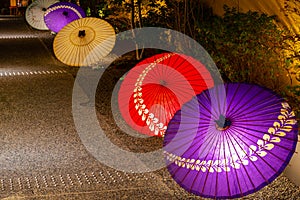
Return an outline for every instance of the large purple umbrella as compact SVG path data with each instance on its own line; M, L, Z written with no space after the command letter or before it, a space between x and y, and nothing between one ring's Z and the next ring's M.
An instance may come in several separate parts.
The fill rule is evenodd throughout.
M83 9L79 6L73 3L67 2L58 2L49 7L45 13L44 18L44 20L48 28L52 31L56 33L57 33L65 26L71 22L78 19L86 17L86 15Z
M298 136L297 124L294 113L286 102L280 97L270 90L257 85L241 83L231 83L222 85L218 85L211 89L206 90L184 105L174 116L169 123L164 140L164 153L168 166L168 170L177 183L190 192L203 197L216 198L232 198L241 197L257 191L271 182L281 173L288 164L295 150Z

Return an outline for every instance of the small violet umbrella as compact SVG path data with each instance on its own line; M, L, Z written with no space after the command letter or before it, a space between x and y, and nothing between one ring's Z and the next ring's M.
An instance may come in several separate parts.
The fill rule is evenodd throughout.
M288 104L280 97L270 90L254 84L238 83L229 83L222 85L218 85L213 88L204 91L188 102L176 113L169 123L164 140L164 153L170 174L178 184L188 191L197 195L210 198L232 198L241 197L257 191L271 182L278 177L288 164L295 150L298 138L298 130L295 115Z
M146 59L139 63L127 73L121 85L118 96L119 108L122 116L129 126L140 133L152 136L158 136L162 137L167 127L167 124L174 114L180 107L184 103L188 101L196 94L204 90L213 86L213 80L210 73L203 64L191 57L186 55L174 53L161 53Z
M44 16L44 20L48 28L52 31L56 33L57 33L65 26L71 22L78 19L86 17L86 15L83 9L79 6L73 3L67 2L59 2L50 6L46 11Z

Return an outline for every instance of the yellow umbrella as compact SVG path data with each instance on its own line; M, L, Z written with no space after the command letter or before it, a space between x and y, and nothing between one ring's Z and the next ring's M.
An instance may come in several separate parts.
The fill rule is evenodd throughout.
M90 66L93 64L98 62L110 53L113 48L115 44L116 37L115 32L112 26L107 22L103 20L96 18L90 17L86 17L74 21L70 23L61 29L58 33L54 39L53 47L55 55L57 59L66 64L72 66Z

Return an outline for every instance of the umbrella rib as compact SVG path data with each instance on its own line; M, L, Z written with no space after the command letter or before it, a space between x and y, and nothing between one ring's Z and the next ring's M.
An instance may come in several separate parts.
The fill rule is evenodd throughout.
M236 96L239 90L240 86L240 84L237 84L237 88L235 89L231 99L229 99L228 94L227 96L229 88L227 84L226 86L225 84L226 90L225 96L226 100L225 102L226 104L228 100L229 101L229 105L227 107L225 103L225 108L226 109L225 112L227 113L224 113L226 117L228 117L232 118L231 113L232 110L234 110L235 106L232 105L234 101L233 100ZM238 102L242 101L240 100L243 99L246 94L245 94L241 97L242 98L236 101Z
M205 137L205 133L201 133L201 134L196 135L198 136L191 137L189 137L191 139L189 141L188 139L185 143L181 143L183 147L184 146L188 144L191 144L193 140L199 140L200 137L201 139ZM185 132L189 130L194 130L195 126L194 128L187 129L181 130L183 129L177 130L175 131L180 132L178 131L182 132ZM194 134L193 132L191 133L189 131L188 135L186 135L182 136L184 137L185 140L185 138L189 138L187 137L191 135L190 134L193 136ZM182 147L180 146L175 147L177 148L172 148L172 151L174 151ZM183 139L182 137L180 137L176 136L176 139L180 141L181 140ZM200 132L197 126L198 132L198 133Z
M129 117L131 122L135 125L138 125L136 124L134 119L138 118L139 120L140 116L137 114L139 113L135 111L137 110L133 107L129 107L128 110L129 108L128 112L129 110L128 115Z
M273 104L268 104L268 106L262 105L257 105L259 104L253 105L256 107L254 107L250 110L246 110L249 109L250 105L243 110L242 110L238 113L234 114L233 117L237 117L238 116L242 113L243 115L247 115L257 112L260 108L260 110L263 109L265 113L266 112L270 109L268 108L274 109L274 106L278 105L279 102L277 102L271 101L269 102ZM270 100L273 100L274 98L274 96L270 97ZM266 99L261 100L265 102L266 102ZM260 103L259 101L258 103Z
M174 55L178 55L174 57L174 62L172 63L175 63L171 65L175 66L173 68L180 73L186 78L185 74L184 76L185 72L186 71L182 71L179 69L184 69L185 63L186 63L186 59L180 54L175 53L177 54ZM171 59L170 58L168 65L171 63ZM173 71L170 73L174 74L175 72ZM191 63L187 63L189 64ZM192 65L188 65L190 66Z
M277 118L275 118L269 115L274 115L278 114L278 112L279 108L277 111L268 112L266 111L262 113L254 115L248 116L246 115L242 117L244 118L237 121L240 122L258 122L258 121L256 118L255 120L250 118L262 117L264 122L269 121L275 122L273 121ZM269 119L265 118L263 117L269 117ZM247 119L244 119L245 118Z
M72 47L74 46L70 46L73 48L68 49L65 49L58 52L60 54L56 56L63 62L66 62L68 64L70 63L67 61L71 50L74 48ZM63 44L62 47L65 47ZM63 52L63 54L61 53L59 52Z
M250 121L250 120L248 121L234 121L235 124L239 123L239 127L252 126L250 127L256 128L258 127L263 128L267 128L267 129L271 127L271 125L262 124L254 123L246 123L249 122L257 122L254 120ZM270 120L266 120L265 122L274 122L274 119L268 119ZM267 131L268 130L264 131L267 132Z
M167 111L168 111L171 113L176 113L174 112L170 112L171 110L173 111L172 107L171 109L171 103L174 107L174 105L172 101L170 101L171 97L165 90L164 86L159 86L159 92L161 93L160 98L161 100L158 102L163 102L164 107L161 109L159 109L160 115L159 113L160 119L160 123L163 123L163 125L167 125L168 121L167 119L170 119L174 116L169 116ZM168 97L170 98L167 98Z
M183 146L190 143L191 145L192 143L190 142L194 141L199 140L200 137L201 137L201 139L200 140L204 140L202 139L203 138L205 137L206 133L205 135L205 132L201 134L199 134L193 138L191 137L186 143L182 143L183 145L181 146ZM200 145L199 148L195 149L196 150L192 152L192 156L193 155L198 152L201 147ZM214 137L213 136L211 133L210 136L207 138L206 139L206 141L209 139L211 140L209 141L212 141ZM208 148L206 147L211 147L212 149L212 146L208 144L211 144L211 142L207 142L205 143L207 143L204 149ZM206 151L208 152L204 157L204 159L206 159L209 153L209 150ZM182 147L175 147L177 148L172 148L172 151L176 150ZM188 150L186 150L186 151L181 154L187 153ZM200 132L198 128L198 133ZM178 139L178 136L175 138ZM201 143L204 144L205 142ZM179 140L181 140L180 137ZM197 157L199 157L198 155ZM204 136L204 137L202 137L203 136Z
M161 70L157 70L156 73L157 77L165 77L162 75L166 74L170 77L172 77L173 72L174 71L170 70L168 72L167 74L166 71L168 67L171 68L173 67L171 65L170 67L167 63L166 68L164 62L169 61L173 58L174 58L174 54L171 54L171 57L169 59L165 59L160 63L158 63L158 69L162 69Z
M223 100L225 103L226 105L226 96L224 99L219 96L220 95L219 92L219 88L221 87L217 87L215 91L216 97L216 101L218 105L217 104L218 108L218 112L216 113L222 114L221 107L221 101Z
M159 85L156 89L157 92L156 92L158 101L156 102L159 106L158 108L156 107L155 113L154 113L156 117L158 119L158 123L161 119L163 113L161 108L160 110L161 103L164 101L163 95L160 93L162 92L160 87Z
M212 85L212 83L210 83L211 79L204 79L202 75L203 74L197 74L199 75L191 76L189 77L191 78L195 77L195 79L189 82L190 85L192 89L196 91L192 91L195 92L197 94L201 93L202 91L208 89L206 88L209 88L207 87Z
M89 53L84 57L86 57L85 60L85 64L88 60L88 63L87 64L91 66L93 65L97 65L98 67L100 60L101 62L101 58L98 57L96 52L95 50L90 48Z
M223 144L223 153L225 165L226 169L227 169L227 162L228 164L226 153L226 147L224 142ZM231 195L230 186L229 182L229 178L227 177L229 177L228 170L225 170L226 172L226 177L228 189L228 193L230 197ZM222 134L223 141L225 141L225 134Z
M155 103L154 100L157 99L158 99L158 102L165 102L165 98L166 99L164 94L159 94L164 92L161 90L165 89L161 87L163 86L158 85L158 87L154 88L157 90L153 91L155 94L154 98L151 98L152 97L154 96L151 96L150 99L153 99L153 103ZM165 110L160 109L158 110L159 112L156 111L154 114L158 118L161 122L161 118L167 115L164 114L166 114ZM168 105L171 103L168 101L167 105ZM167 122L164 122L164 126L166 123ZM162 104L165 105L165 104L166 103Z
M195 76L197 79L200 75L201 79L203 79L202 75L199 73L195 71L197 70L196 66L193 65L199 63L192 63L192 61L194 60L190 61L187 59L192 59L194 58L184 56L180 54L176 53L177 57L175 57L176 61L175 59L174 64L176 67L173 68L178 71L180 69L187 69L179 72L182 74L187 74L189 71L189 78L191 79ZM192 71L196 73L190 73L192 72L188 70L188 68L184 68L185 65L190 66L194 69ZM194 62L200 62L196 60L195 60ZM170 64L171 60L170 60L168 64ZM186 78L188 78L184 75L182 75ZM176 72L171 72L174 73Z
M234 173L235 171L236 178L238 185L239 190L242 195L242 191L238 175L237 170L234 166L233 169L234 167ZM233 160L233 156L231 151L229 150L228 151L230 155L231 160ZM226 138L226 142L227 144L229 149L230 149L229 139L227 140ZM232 164L235 166L235 163Z
M220 110L220 114L224 114L222 115L227 116L227 109L230 108L230 104L228 107L227 104L227 100L228 88L226 85L224 88L225 91L223 92L225 92L224 95L223 99L224 97L223 102L223 108L221 112ZM220 84L219 88L220 86L222 91L223 84L222 86L221 86ZM231 102L229 103L231 104Z
M250 135L257 138L262 139L259 137L254 136L256 135L250 134L248 133L242 130L243 129L239 130L236 126L236 130L240 131L244 133L246 134L244 135L245 137L246 138L251 141L251 142L256 143L256 142L248 138L246 135ZM287 151L293 151L293 149L290 149L286 147L279 144L275 145L280 148L285 149ZM279 158L277 154L275 154L271 151L269 151L270 153L271 154L275 157L282 161L284 161L283 159ZM293 139L288 138L290 139L287 138L283 138L286 139L290 140L292 141L296 141ZM249 148L251 147L249 146L248 146Z
M206 125L201 126L203 127L197 126L196 126L188 128L182 129L184 128L180 128L180 130L175 129L177 130L176 131L184 132L188 132L187 134L183 134L182 137L177 136L175 137L179 140L182 140L188 138L189 136L193 136L187 143L181 143L184 145L188 143L194 139L200 138L201 136L205 134L206 133L200 134L198 134L197 137L194 137L194 134L193 132L190 133L190 131L194 131L196 128L200 133L205 127L206 129ZM169 127L168 128L170 132L172 126L170 125L175 124L179 124L182 122L176 122L172 121L169 123ZM194 123L185 123L189 125L194 125ZM177 149L181 147L179 147L174 148Z
M279 107L277 111L275 111L273 110L277 107L274 106L278 106L278 101L276 105L274 101L274 104L273 105L272 103L272 108L271 106L269 110L269 105L268 107L264 107L255 109L250 110L252 111L246 112L244 112L248 110L244 110L240 112L242 113L236 113L238 114L231 116L234 118L239 118L241 114L246 117L247 115L247 118L253 117L260 116L268 115L274 113L278 113ZM263 112L261 113L257 113L258 111ZM270 112L271 111L273 112ZM251 116L248 116L249 115Z
M194 85L198 85L199 84L198 81L201 80L211 81L211 79L209 78L203 78L202 73L205 74L210 74L206 72L202 72L201 74L195 69L194 69L190 71L189 77L191 81L191 83L194 83ZM185 73L180 73L183 74ZM201 77L200 79L198 78Z
M238 107L237 108L237 104L235 107L233 107L230 113L231 116L235 116L235 113L239 111L241 108L246 107L244 106L249 104L249 102L253 99L249 97L250 98L246 98L249 99L243 104ZM238 102L240 102L238 103L243 102L240 100L244 99L247 94L251 91L254 86L252 84L248 90L246 90L246 91L239 99L239 100L236 99L237 92L236 94L235 92L235 96L232 96L232 99L235 99L237 103ZM260 92L262 92L261 90ZM240 111L239 113L241 113Z
M207 177L209 173L210 168L212 163L210 163L210 165L206 172L206 177L203 188L202 189L203 191L207 180ZM191 167L183 178L182 182L183 181L184 181L190 172L192 172ZM195 155L198 151L199 153L200 146L198 149L194 149L196 150L192 152L192 155ZM199 174L197 174L192 184L191 188L193 188L195 181L197 178ZM204 160L206 160L208 156L210 151L208 149L207 153L208 152L203 159ZM211 148L212 150L213 146L212 145L210 146L211 145L206 145L206 146ZM203 167L203 163L200 167L200 168ZM175 173L178 173L176 172L180 169L178 168ZM193 166L196 164L194 163L191 165ZM183 154L187 152L186 150ZM199 158L199 156L195 156L198 158ZM212 139L214 138L212 137L211 137ZM216 150L216 145L215 148ZM210 143L209 141L208 143Z
M269 182L265 177L263 174L256 165L255 162L250 159L248 154L246 152L246 155L254 166L261 176L262 176L266 183L270 183ZM276 174L277 170L273 168L273 166L268 163L263 157L260 157L255 151L255 154L265 162ZM239 138L241 142L242 141L248 148L250 148L249 144L245 143L242 139L241 141L241 138ZM247 139L249 139L251 141L248 137ZM275 155L272 153L271 153L271 154ZM240 147L239 143L238 144Z
M218 172L216 175L216 179L215 194L215 199L217 196L218 186L218 182L219 174ZM221 152L219 149L218 160L217 158L218 162L217 165L217 169L218 171L220 166L220 162L219 162L221 159ZM223 138L223 134L220 135L221 141L224 141L222 140ZM223 143L221 142L220 146L223 146ZM221 150L221 147L220 148Z
M245 133L245 135L249 135L258 139L260 139L262 138L257 135L253 134L252 134L248 132L242 130L244 129L248 130L252 132L255 132L263 134L270 134L269 135L271 134L267 133L267 130L266 132L255 129L248 128L246 127L242 127L242 128L238 126L234 126L236 129L237 130L241 131ZM294 141L294 140L295 139L286 137L283 139ZM286 148L287 147L282 146L282 149L283 148L287 150L291 150ZM282 145L277 144L277 145L281 147L281 146Z
M280 148L285 149L287 151L293 151L293 149L286 148L286 147L279 144L275 145ZM272 151L269 151L270 153L271 154L279 159L279 160L284 161L284 160L278 157L276 153L275 155ZM289 138L283 138L287 140L295 141L295 139ZM253 135L251 134L251 136L255 136ZM251 141L255 143L255 142L251 140ZM247 138L246 135L245 137ZM244 133L246 133L245 131Z
M99 59L99 56L97 54L97 45L96 45L92 43L89 44L91 45L86 45L87 49L88 52L85 55L85 59L83 60L88 60L88 63L86 64L90 65L94 64L100 61L101 57L101 55Z
M202 101L201 101L197 98L194 97L190 102L193 102L191 101L195 102L196 105L192 105L190 106L189 104L185 104L184 107L183 106L181 110L185 111L183 110L187 108L189 109L192 110L196 109L193 107L195 106L197 107L197 111L199 111L201 115L206 117L210 121L211 116L212 118L212 114L211 111L207 108L208 107L204 105ZM205 112L201 112L201 108L202 108L206 111L207 111L207 113ZM197 117L199 117L198 115Z
M192 167L189 169L188 170L188 171L185 175L181 181L183 182L188 176L190 172L191 174L192 170ZM180 167L177 168L177 169L173 171L173 174L175 174L179 171L177 170L180 170ZM197 177L195 177L191 187L190 190L190 192L194 184ZM198 150L197 148L193 153L192 151L192 155L194 155ZM188 151L186 149L186 151L182 153L182 155ZM195 164L195 163L191 165L194 166Z
M244 150L242 146L239 142L240 141L244 143L244 144L250 148L248 144L243 141L239 136L234 134L236 132L231 131L227 131L229 132L226 132L226 136L227 134L229 139L230 135L231 137L236 143L243 151L248 158L249 158L249 156L245 150ZM251 178L251 177L246 169L245 165L243 163L242 165L243 167L249 180L250 180L252 187L255 188L255 186ZM238 154L238 150L237 150L235 145L233 144L231 138L230 140L231 142L233 147L235 150L241 163L242 163L242 160L239 153ZM263 175L258 169L257 167L251 159L251 161L255 166L255 167L259 172L264 179L266 180L266 179ZM235 135L239 140L238 142L237 139L232 135ZM228 134L231 133L233 134Z
M176 147L172 147L172 150L169 146L168 151L173 152L179 149L186 144L191 144L193 140L193 139L190 140L184 143L181 143L181 145L182 146ZM169 130L168 135L171 134L181 133L183 131L178 131L177 129L173 130L172 128L171 130L169 125ZM181 141L181 138L178 138L178 136L176 136L176 141L174 137L172 140L174 142ZM184 130L183 132L185 132Z
M197 95L193 92L196 92L191 88L187 89L183 87L181 90L181 87L176 86L176 96L178 96L178 99L181 105L191 100L193 96ZM190 98L187 101L186 98L186 94L191 94Z
M152 81L156 82L155 81L159 76L160 78L158 71L158 70L162 68L158 68L158 64L155 64L155 67L154 67L149 70L148 69L147 75L144 76L145 80L142 81L147 83ZM141 67L139 66L143 67L144 71L143 69L143 74L144 72L148 67L149 69L149 65L153 64L152 65L155 63L152 63L148 65L144 67L145 66L142 66L146 64L138 64L137 67Z
M245 129L258 132L263 133L267 134L265 133L271 134L269 133L268 133L268 128L269 128L273 125L257 124L251 124L247 123L244 121L235 121L235 123L240 123L240 125L235 127L240 127L242 128L246 126L250 126L253 128L245 128ZM263 131L259 131L254 129L260 127L258 128L263 128L267 129L267 130ZM274 122L274 120L266 120L266 122ZM256 121L252 121L250 122L254 122ZM258 136L257 138L259 138Z
M90 67L96 62L94 58L94 52L91 52L91 47L88 45L83 46L86 48L79 47L82 48L81 53L80 60L79 58L80 66L85 66Z
M211 109L210 111L205 105L203 105L199 99L199 97L196 99L198 100L198 104L202 106L202 108L203 108L213 117L211 118L217 119L220 117L215 114L217 114L216 110L212 109L215 108L212 106L210 107ZM210 105L212 104L211 101L211 100L208 95L209 94L206 94L210 92L207 90L201 93L202 94L203 94L201 97L205 96L204 97L209 103L210 101ZM213 111L215 112L212 112Z
M152 79L160 78L159 79L165 78L166 74L169 77L173 77L171 73L173 73L173 71L172 70L168 70L167 72L167 68L172 68L171 66L167 65L166 66L162 63L158 63L156 68L153 69L153 74L151 75L155 78ZM161 62L167 61L173 58L175 56L171 56L170 59L166 59ZM167 84L168 86L168 83Z
M213 144L215 143L211 141L215 141L216 144L218 142L214 139L216 139L216 134L214 133L213 135L210 131L210 134L207 134L205 138L204 136L204 142L203 141L202 145L205 144L206 144L203 149L204 152L206 148L207 150L207 156L206 154L205 159L210 152L209 149L210 146L212 148L213 145L210 144L214 143ZM198 151L200 150L200 146L199 149L196 150ZM205 137L205 134L203 134L204 135ZM197 138L198 140L198 137Z
M211 159L211 162L208 168L205 178L204 183L202 188L202 192L203 194L204 190L208 177L208 176L210 172L209 173L211 166L212 168L212 165L215 155L216 150L218 145L215 145L214 147L213 154L211 155L213 155ZM220 135L218 135L218 137L219 139ZM211 146L211 150L212 148L214 146ZM198 177L198 174L197 175Z
M191 102L195 102L198 109L200 111L202 107L206 112L207 110L208 115L205 115L205 112L201 113L203 115L209 117L214 113L210 112L212 111L208 109L207 106L202 103L203 102L198 99L200 98L194 97L193 96L192 100L189 101ZM192 110L196 109L193 107L196 105L191 105L191 106L188 104L184 104L184 108L183 106L182 109L187 107L188 108ZM206 99L209 101L209 100L207 97Z
M177 111L179 108L180 110L180 105L178 104L177 106L179 107L175 107L174 103L171 107L171 104L169 103L168 102L167 107L168 107L170 108L168 109L173 111L169 113L171 115L167 118L168 120L167 124L169 121L174 115ZM169 97L167 98L170 99L173 97L169 95L171 94L167 94L168 96L165 98Z
M178 55L174 57L174 61L173 63L172 61L172 66L174 62L174 66L175 66L174 69L177 69L182 67L183 63L185 63L185 59L181 54L175 53L175 55ZM170 60L169 59L168 64L170 64L172 60Z
M74 63L78 66L79 64L79 60L81 56L81 51L80 51L78 46L73 46L72 51L73 53L74 51L76 56L69 55L69 58L71 58L69 62L70 62L70 64L71 66L73 62Z
M249 104L249 101L250 103L253 99L254 98L258 96L262 93L266 91L264 90L260 90L258 94L253 97L253 95L251 98L249 97L248 101L242 105L241 104L240 108L233 113L232 112L232 116L235 117L236 113L238 115L241 113L245 112L245 110L246 110L250 107L248 106L244 106L247 105L252 105L254 104ZM273 100L274 98L274 96L276 97L276 95L273 95L272 96L268 96L268 98L264 98L257 102L256 101L256 105L260 105L258 104L262 102L267 102L267 100L270 101L268 100ZM246 91L249 93L251 90ZM246 113L251 113L250 111ZM245 109L242 109L243 108ZM243 110L240 110L241 109Z
M240 84L237 84L237 88L235 90L233 94L233 97L231 98L234 98L237 94L238 90L239 92ZM231 110L232 103L234 102L232 99L231 100L229 100L228 110ZM226 94L228 94L228 93L229 88L227 84L226 86ZM226 97L227 99L227 96Z
M87 60L89 61L88 64L89 66L98 65L99 61L100 63L102 59L105 59L105 57L98 56L100 55L97 52L98 48L97 50L97 47L94 48L91 46L90 45L85 56L85 59L83 60Z
M154 105L155 101L159 96L158 91L157 93L158 88L156 86L154 91L153 87L151 91L152 94L149 94L145 92L143 92L144 88L142 86L142 92L141 90L142 95L141 98L143 99L150 99L150 101L149 101L147 106L146 104L146 102L143 103L146 105L146 107L149 111L150 114L150 112L154 114L154 118L158 118L159 119L158 117L159 113L157 113L157 110L152 110L152 107L149 107L149 105ZM153 131L151 130L149 125L147 125L148 132L152 133L154 135ZM149 98L146 98L144 97L148 95L152 96ZM144 85L143 85L144 87L146 86Z

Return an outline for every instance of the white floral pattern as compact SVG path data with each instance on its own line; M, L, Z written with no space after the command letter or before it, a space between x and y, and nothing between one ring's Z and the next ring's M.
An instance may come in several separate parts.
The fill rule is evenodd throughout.
M295 114L287 103L283 101L280 115L278 117L278 121L274 122L272 127L269 128L267 133L264 134L262 139L259 139L256 144L250 145L247 152L244 151L238 155L235 155L230 158L226 159L218 160L202 160L185 158L168 152L164 150L164 154L167 160L176 165L183 168L205 172L211 172L209 173L217 172L221 172L225 171L229 172L232 168L236 169L240 169L242 165L247 165L251 162L258 161L259 157L263 157L267 155L269 151L275 148L276 144L281 142L281 137L285 137L287 133L291 132L293 127L297 122L294 118Z
M176 55L174 53L170 53L156 60L144 69L142 73L140 75L135 84L133 99L135 105L135 109L137 110L139 116L141 116L142 121L146 121L146 124L150 130L150 131L154 133L154 135L158 135L163 136L167 128L167 127L164 123L160 122L158 118L156 117L155 116L153 112L152 114L144 103L142 88L144 78L145 78L149 71L156 67L158 63L159 63L169 58L174 55Z

